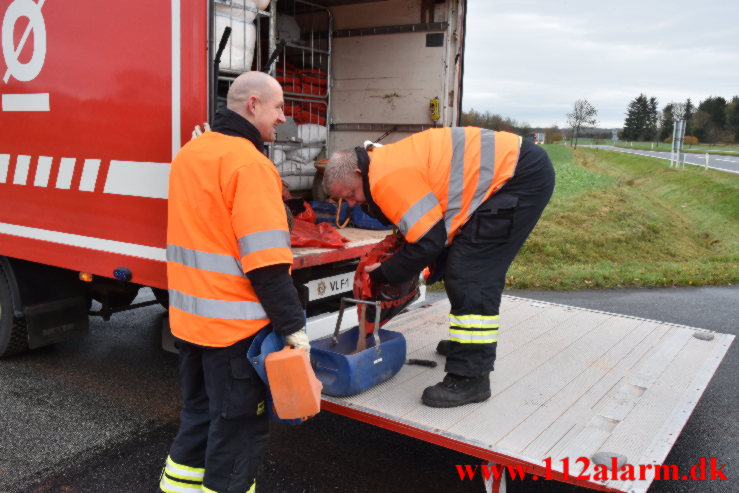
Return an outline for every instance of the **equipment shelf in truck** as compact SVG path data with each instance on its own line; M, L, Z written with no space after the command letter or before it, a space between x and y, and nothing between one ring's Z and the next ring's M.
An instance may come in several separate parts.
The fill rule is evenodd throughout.
M424 388L443 379L444 358L435 352L437 341L448 337L448 300L441 301L403 314L386 326L406 335L409 358L437 360L440 364L435 368L405 365L394 378L361 394L344 398L323 397L323 409L481 458L496 464L521 465L527 473L603 491L645 493L655 476L647 471L646 478L594 480L594 455L602 451L609 456L622 456L639 471L639 465L661 466L731 344L735 336L667 323L506 296L502 297L501 326L495 370L491 375L492 396L487 402L448 409L428 408L419 401ZM565 477L563 465L569 463L569 477ZM582 471L584 461L586 457L590 467ZM548 477L545 460L551 464ZM490 486L497 492L498 484Z

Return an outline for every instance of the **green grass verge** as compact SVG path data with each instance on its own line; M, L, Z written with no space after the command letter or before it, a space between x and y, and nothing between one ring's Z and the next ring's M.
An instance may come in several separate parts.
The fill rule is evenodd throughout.
M557 183L554 195L537 226L509 270L507 284L509 288L566 289L658 286L727 285L739 282L739 175L695 168L671 169L661 160L629 154L595 152L592 148L573 151L567 146L545 146L555 164Z

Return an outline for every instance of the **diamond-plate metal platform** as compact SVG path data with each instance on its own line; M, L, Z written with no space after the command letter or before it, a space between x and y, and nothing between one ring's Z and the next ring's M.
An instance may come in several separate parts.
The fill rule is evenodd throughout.
M348 399L324 397L323 408L498 463L523 464L530 473L544 475L544 459L551 458L554 479L563 479L563 459L569 458L570 482L605 491L645 492L654 476L647 474L647 479L594 481L592 457L599 452L623 456L631 466L662 464L735 336L655 321L506 296L502 300L498 355L491 378L492 396L487 402L448 409L428 408L419 401L424 388L443 379L444 358L434 352L438 341L448 337L448 300L410 311L391 322L386 328L403 332L408 343L408 358L432 359L439 363L436 369L406 365L393 379ZM580 473L592 475L590 480L572 481ZM582 471L582 456L591 461L590 469Z

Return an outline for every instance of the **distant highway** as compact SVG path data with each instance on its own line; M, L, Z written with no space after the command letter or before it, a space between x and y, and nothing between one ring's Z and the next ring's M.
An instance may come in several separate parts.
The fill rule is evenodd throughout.
M708 167L716 170L739 174L739 156L714 155L709 154ZM661 159L670 160L670 152L635 149L631 149L604 145L590 145L582 147L588 147L634 154L657 158ZM705 154L684 153L684 162L689 165L705 166Z

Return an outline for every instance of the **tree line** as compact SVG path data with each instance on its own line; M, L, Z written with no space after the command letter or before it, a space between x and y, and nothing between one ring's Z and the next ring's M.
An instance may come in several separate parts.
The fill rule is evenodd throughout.
M660 113L657 98L641 94L628 104L623 130L620 134L620 139L632 141L671 141L675 122L684 119L686 123L685 137L687 141L694 143L702 142L709 143L731 143L739 140L739 96L735 96L730 100L717 96L711 96L700 102L696 108L689 97L685 102L672 102L664 106Z
M490 129L497 131L505 131L515 133L521 135L525 135L530 133L534 130L527 122L519 122L513 119L486 111L483 113L479 112L474 109L470 110L462 113L460 124L462 126L470 126Z
M574 104L573 113L578 117L571 123L568 113L568 122L572 128L560 128L556 125L549 127L533 127L526 122L520 122L514 119L496 114L489 111L481 112L471 109L462 113L460 122L460 126L471 126L500 131L506 131L527 137L533 132L544 132L546 136L545 143L561 142L569 136L571 140L575 133L579 137L605 139L611 139L611 130L593 128L598 123L593 119L597 111L592 109L595 113L591 113L589 103L585 100L579 100ZM577 106L584 101L585 105Z

